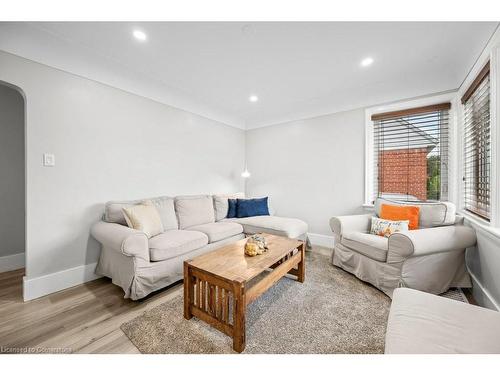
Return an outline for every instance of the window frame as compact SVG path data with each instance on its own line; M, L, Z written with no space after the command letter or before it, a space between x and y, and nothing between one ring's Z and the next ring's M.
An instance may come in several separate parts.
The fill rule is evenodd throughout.
M490 222L492 218L492 207L491 203L492 195L492 188L493 180L491 175L494 167L491 152L493 137L492 138L491 107L492 102L491 97L492 90L491 87L491 76L490 61L487 61L473 81L468 87L461 99L461 104L462 118L461 116L462 142L461 150L462 156L461 168L462 176L462 191L461 198L463 205L462 209L468 213L468 214L473 215L485 222ZM467 202L465 190L466 184L466 162L465 158L466 150L466 135L465 108L467 103L481 86L486 77L488 77L488 87L489 115L490 115L488 127L489 127L490 145L490 158L489 189L488 193L489 205L489 210L488 215L476 212L471 207L467 208ZM477 153L476 158L480 159ZM474 138L470 140L474 143ZM482 175L478 177L484 177Z
M457 98L462 98L472 85L489 60L490 66L490 121L491 153L490 200L490 219L489 221L474 213L465 209L464 188L464 157L463 152L465 145L464 134L465 136L464 106L460 103L457 110L458 122L458 133L457 146L460 151L458 155L458 173L455 182L459 191L458 198L456 202L459 213L474 222L487 227L500 228L500 174L497 170L500 165L500 143L499 120L498 115L500 108L500 103L498 103L498 73L500 66L500 47L492 48L491 53L484 56L473 68L457 93Z
M449 186L448 199L450 200L455 199L456 194L454 185L455 177L455 144L456 136L455 132L456 126L456 120L455 109L457 106L455 92L449 92L447 93L429 96L413 100L403 101L393 103L369 108L365 109L365 172L365 194L363 207L368 208L373 207L372 198L374 194L374 178L375 174L373 161L374 145L374 121L371 120L372 116L381 113L397 111L440 104L444 102L450 102L451 106L449 113L449 136L448 140L449 144L448 175Z

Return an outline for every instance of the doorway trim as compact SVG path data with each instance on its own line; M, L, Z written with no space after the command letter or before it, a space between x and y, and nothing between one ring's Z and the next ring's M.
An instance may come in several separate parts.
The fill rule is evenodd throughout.
M29 252L28 237L28 203L27 199L28 195L28 185L27 160L28 160L27 149L27 96L22 88L6 81L0 80L0 85L2 85L12 89L19 93L23 99L24 105L24 127L23 131L24 135L24 203L24 222L25 226L24 231L24 254L15 254L3 258L10 258L6 261L12 266L11 270L19 269L24 267L25 270L24 275L24 279L28 274L28 256ZM24 280L23 282L23 290L24 288ZM1 268L0 272L2 272Z

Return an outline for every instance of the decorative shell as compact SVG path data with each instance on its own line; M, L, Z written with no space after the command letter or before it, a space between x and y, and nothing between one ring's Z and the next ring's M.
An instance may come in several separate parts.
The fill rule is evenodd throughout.
M266 251L268 250L266 238L258 234L251 236L247 239L247 241L245 245L245 253L249 256L261 255L262 254Z
M266 251L268 250L267 243L265 237L256 234L248 238L247 243L256 243L259 249L259 254L261 254Z
M247 242L245 245L245 254L252 257L257 255L260 253L258 252L259 248L258 245L254 243Z

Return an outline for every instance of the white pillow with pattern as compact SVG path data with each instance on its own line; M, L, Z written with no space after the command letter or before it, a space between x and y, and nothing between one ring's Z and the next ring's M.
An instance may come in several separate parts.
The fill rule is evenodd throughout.
M124 216L129 227L143 232L150 238L164 232L163 225L158 210L150 200L148 200L136 205L122 208Z
M379 218L375 217L372 217L371 229L370 233L376 235L381 236L388 237L394 233L408 231L409 229L409 220L393 221Z

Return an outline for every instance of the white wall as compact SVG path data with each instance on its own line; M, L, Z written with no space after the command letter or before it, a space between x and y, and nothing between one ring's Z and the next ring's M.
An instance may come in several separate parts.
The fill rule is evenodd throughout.
M240 191L243 187L240 174L244 164L245 135L244 131L98 83L0 51L0 80L22 88L26 98L27 168L27 280L96 262L99 254L98 244L89 236L89 227L101 217L104 201L114 199L130 199L162 195ZM42 167L42 153L55 153L56 167Z
M24 147L24 100L21 94L13 88L0 84L0 213L0 264L2 260L8 261L3 257L19 254L22 259L25 247L25 221L24 208L25 204ZM0 270L6 270L7 266L0 265Z
M269 195L277 215L301 218L308 223L310 232L322 235L332 236L328 220L335 215L361 213L364 199L364 139L365 113L363 108L304 120L291 122L247 131L247 157L248 167L252 175L248 182L248 192L250 196L260 196Z

